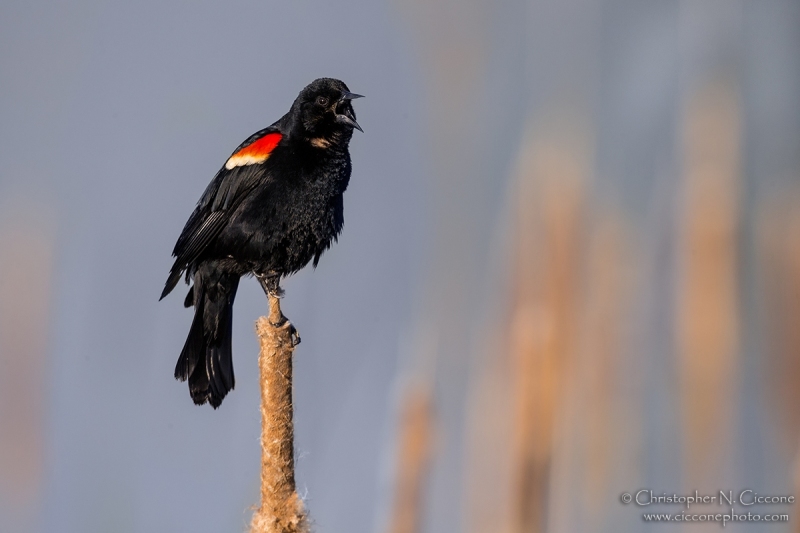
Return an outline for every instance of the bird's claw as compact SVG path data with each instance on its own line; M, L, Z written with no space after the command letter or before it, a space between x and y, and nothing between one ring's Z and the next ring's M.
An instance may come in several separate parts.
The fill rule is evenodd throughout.
M295 327L290 323L289 324L290 332L290 336L293 348L300 344L301 340L299 333Z
M288 329L290 339L293 347L294 347L300 344L301 340L299 333L295 327L285 316L281 316L281 319L276 323L270 321L270 325L276 328L281 329Z
M285 292L281 287L276 285L274 288L270 288L268 292L268 295L276 298L281 299L285 296Z

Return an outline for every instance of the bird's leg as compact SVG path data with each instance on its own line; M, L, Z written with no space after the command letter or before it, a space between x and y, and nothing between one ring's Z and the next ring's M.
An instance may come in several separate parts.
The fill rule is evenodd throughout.
M267 275L255 274L258 280L268 298L270 309L270 313L268 319L272 326L282 328L288 328L292 344L296 346L302 341L297 330L294 326L283 314L280 308L280 300L283 296L284 292L279 285L280 276L273 274Z
M280 274L270 273L268 274L256 274L256 277L265 293L268 297L273 296L277 298L283 298L285 293L279 284L280 280Z

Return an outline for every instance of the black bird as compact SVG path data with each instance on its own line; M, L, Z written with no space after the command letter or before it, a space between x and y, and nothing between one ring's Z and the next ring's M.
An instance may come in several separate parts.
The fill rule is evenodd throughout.
M193 282L183 304L195 307L195 316L175 369L175 378L183 381L188 378L191 398L198 405L208 402L216 409L234 385L231 345L232 307L241 275L255 275L267 295L283 296L280 279L296 272L313 260L315 268L324 251L336 240L343 227L343 198L351 173L351 161L348 148L354 129L363 131L357 122L351 101L362 96L351 93L343 81L321 77L300 92L287 114L270 126L249 137L230 156L206 189L188 220L173 250L174 262L160 299L171 292L185 273L186 283Z

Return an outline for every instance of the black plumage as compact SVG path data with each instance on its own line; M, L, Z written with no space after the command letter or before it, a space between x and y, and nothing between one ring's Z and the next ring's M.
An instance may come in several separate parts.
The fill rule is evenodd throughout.
M255 275L267 294L281 295L280 279L299 270L311 262L316 266L321 256L337 238L343 227L343 198L351 173L351 162L348 147L354 128L360 129L350 100L357 98L340 80L322 78L315 81L301 91L288 113L275 123L251 136L237 148L206 189L178 239L173 252L175 260L160 298L170 293L184 275L192 284L184 304L195 307L195 316L175 370L175 378L189 381L190 394L196 404L210 403L215 409L235 385L231 349L232 308L241 275Z

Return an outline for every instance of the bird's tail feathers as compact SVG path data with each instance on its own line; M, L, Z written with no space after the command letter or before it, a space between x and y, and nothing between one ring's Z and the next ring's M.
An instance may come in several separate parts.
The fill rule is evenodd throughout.
M232 310L239 279L237 275L215 272L211 273L212 279L208 279L199 271L194 278L194 285L191 291L195 308L195 315L186 341L175 368L175 378L182 381L189 379L190 394L194 402L199 405L209 402L216 409L226 395L235 385L232 357Z
M180 280L185 268L176 261L172 267L169 274L163 290L159 299L159 301L164 299L176 286Z

